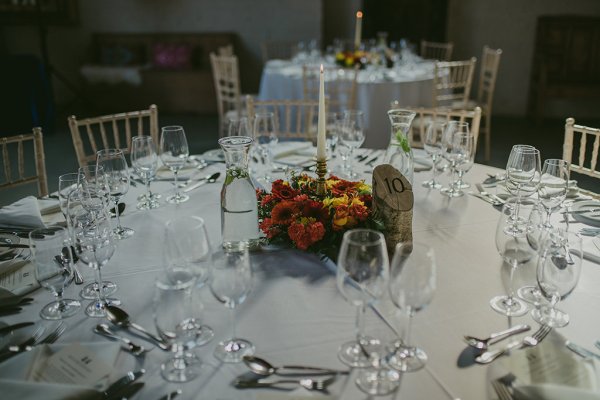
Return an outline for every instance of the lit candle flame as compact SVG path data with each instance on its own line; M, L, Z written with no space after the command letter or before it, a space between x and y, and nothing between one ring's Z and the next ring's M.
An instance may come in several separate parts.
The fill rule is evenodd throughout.
M363 13L360 11L359 10L356 14L357 19L358 18L362 18L363 17Z

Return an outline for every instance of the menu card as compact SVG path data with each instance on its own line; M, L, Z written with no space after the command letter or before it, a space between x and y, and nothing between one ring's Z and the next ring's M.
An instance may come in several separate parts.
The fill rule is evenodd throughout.
M16 262L0 274L0 287L1 287L17 295L23 295L32 291L38 288L39 284L35 278L35 268L34 264L26 261L19 262Z

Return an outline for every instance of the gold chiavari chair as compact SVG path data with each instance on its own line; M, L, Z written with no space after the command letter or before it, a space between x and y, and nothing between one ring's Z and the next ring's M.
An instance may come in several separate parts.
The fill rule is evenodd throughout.
M421 40L421 57L425 59L429 59L441 61L450 61L451 59L454 44L451 42L444 43L440 42L433 42Z

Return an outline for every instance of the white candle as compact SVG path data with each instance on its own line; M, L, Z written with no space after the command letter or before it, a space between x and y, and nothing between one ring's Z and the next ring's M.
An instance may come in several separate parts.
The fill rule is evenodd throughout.
M319 95L318 118L317 145L317 161L326 161L326 127L325 104L324 75L323 66L321 63L320 70L320 86Z
M354 42L355 46L355 50L359 50L361 42L362 30L362 21L363 13L359 10L356 14L355 38Z

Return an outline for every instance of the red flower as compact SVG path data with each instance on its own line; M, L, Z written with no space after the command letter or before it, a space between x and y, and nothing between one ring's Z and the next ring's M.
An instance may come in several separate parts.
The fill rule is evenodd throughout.
M302 209L302 216L309 218L313 218L318 221L325 221L328 216L328 209L324 208L322 203L317 201L311 200L307 200Z
M349 210L349 214L354 217L361 221L363 221L367 219L369 212L367 207L363 205L359 204L355 204L351 205Z
M278 198L285 200L291 200L300 193L288 185L284 184L282 180L277 180L272 183L272 187L271 191L272 195Z
M355 185L357 183L344 180L341 180L333 186L331 190L333 194L339 196L339 195L348 194L356 191Z
M288 229L288 234L298 249L306 250L314 243L320 240L324 237L325 232L325 228L321 222L316 222L314 223L309 223L308 225L304 225L300 223L295 223L291 225Z
M272 220L271 218L265 218L259 225L260 230L265 233L267 238L271 239L281 233L281 229L278 227L273 225Z
M297 202L301 202L305 201L309 199L308 195L304 194L301 194L294 197L293 201Z
M298 205L292 201L282 201L274 206L271 215L272 222L275 224L281 224L283 225L291 223L298 211Z

